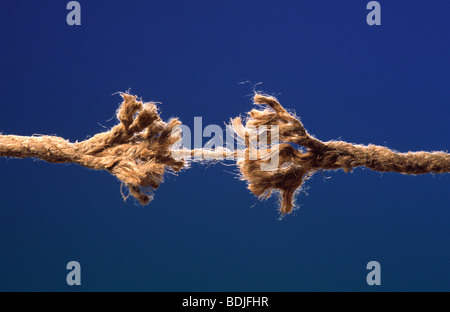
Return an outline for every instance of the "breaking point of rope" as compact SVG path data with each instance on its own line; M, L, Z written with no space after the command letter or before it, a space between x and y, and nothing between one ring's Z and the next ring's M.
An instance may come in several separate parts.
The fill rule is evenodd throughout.
M176 148L182 138L179 128L181 122L175 117L166 122L161 119L155 103L144 103L133 95L122 93L123 102L117 112L118 124L108 131L96 135L84 141L72 143L62 138L54 136L30 136L0 135L0 156L19 158L34 157L53 163L75 163L91 169L106 170L118 178L129 189L129 195L133 196L143 205L147 204L152 198L148 191L157 189L162 182L166 171L177 172L189 166L189 161L186 156L201 155L197 161L228 158L235 159L243 180L247 181L249 190L259 198L268 198L275 192L280 192L280 213L285 214L292 212L294 205L294 195L301 187L304 181L310 177L318 170L331 170L342 169L347 172L360 165L379 172L396 172L411 175L433 173L437 174L450 172L450 154L442 151L432 152L415 152L399 153L382 146L372 145L360 145L339 141L322 142L309 134L297 117L284 109L275 97L258 93L254 94L254 103L264 109L252 109L245 120L239 117L232 119L230 125L236 135L245 145L243 153L221 147L196 149ZM255 135L255 130L263 127L268 128L265 148L257 152L266 157L251 157L254 150L252 139ZM269 129L277 129L277 140L273 139ZM267 168L276 156L276 166ZM294 148L294 143L302 148Z

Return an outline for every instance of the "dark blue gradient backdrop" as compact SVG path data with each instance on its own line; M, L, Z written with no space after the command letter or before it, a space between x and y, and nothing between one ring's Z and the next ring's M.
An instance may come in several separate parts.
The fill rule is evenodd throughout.
M164 120L176 115L191 127L195 116L203 116L203 125L219 124L250 110L253 87L278 97L285 107L296 111L310 132L322 140L340 139L355 143L384 145L402 152L418 150L445 150L449 148L450 96L449 1L381 1L381 26L367 26L367 1L81 1L81 26L66 25L66 1L2 1L0 5L0 132L9 135L56 134L72 141L85 139L112 126L120 98L115 92L128 90L148 101L159 101ZM296 200L300 209L279 221L276 197L260 203L246 188L246 184L238 179L235 166L193 164L192 168L177 175L168 175L149 206L141 207L133 199L123 202L118 181L107 172L97 172L74 165L56 165L30 159L0 159L0 290L51 291L352 291L450 291L450 175L410 176L357 169L352 173L334 172L316 173ZM66 285L66 264L73 259L81 263L81 287ZM381 263L381 286L366 285L366 264L373 260Z

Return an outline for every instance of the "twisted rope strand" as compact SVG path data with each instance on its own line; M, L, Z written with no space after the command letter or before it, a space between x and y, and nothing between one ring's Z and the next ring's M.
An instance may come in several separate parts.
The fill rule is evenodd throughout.
M373 145L357 145L340 141L323 142L311 136L297 117L288 113L274 97L261 94L254 94L254 104L268 107L263 110L251 110L244 126L240 117L231 121L236 133L242 137L244 133L248 132L250 127L275 125L279 127L279 165L277 169L267 172L260 169L262 164L267 163L267 160L252 160L246 159L236 161L242 175L242 179L248 181L248 187L255 195L261 198L268 198L274 190L279 190L281 194L280 199L280 210L282 214L289 213L293 210L293 198L295 193L301 186L303 182L314 174L318 170L343 169L346 173L356 167L364 166L375 171L386 172L397 172L407 174L443 173L450 172L450 154L443 152L418 152L398 153L384 147ZM297 144L306 148L306 152L297 151L290 143Z

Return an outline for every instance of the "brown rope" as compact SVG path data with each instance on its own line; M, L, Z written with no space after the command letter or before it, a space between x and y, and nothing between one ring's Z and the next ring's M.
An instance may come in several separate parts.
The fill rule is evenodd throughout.
M238 129L260 126L278 125L279 129L279 165L277 169L272 171L262 171L260 166L268 160L251 160L247 158L237 162L244 180L248 181L250 190L258 197L267 198L274 189L281 192L281 205L280 209L282 214L291 212L293 208L293 197L296 190L301 186L302 182L311 176L316 170L343 169L346 173L356 167L363 166L381 172L397 172L407 174L443 173L450 172L450 154L443 152L418 152L398 153L384 147L373 145L368 146L351 144L346 142L338 141L323 142L311 136L297 117L288 113L274 97L259 94L255 94L254 99L255 104L268 106L268 109L251 111L244 127L240 118L233 119L232 123L236 133L243 137L242 133L247 132ZM289 143L297 144L306 148L306 152L302 152L296 149Z
M363 166L381 172L398 172L406 174L417 174L450 172L450 154L443 152L418 152L398 153L384 147L372 145L357 145L339 141L323 142L311 136L297 117L288 113L274 97L255 93L254 100L255 104L269 106L263 110L251 110L244 126L240 117L232 119L232 126L239 137L246 142L246 150L242 158L237 152L224 149L173 150L172 146L182 138L179 132L174 129L182 123L175 118L162 122L155 103L144 103L135 96L122 93L123 102L117 113L120 123L107 132L100 133L85 141L73 143L56 136L30 136L0 135L0 156L20 158L34 157L53 163L75 163L91 169L108 170L128 187L130 194L142 204L147 204L152 198L142 190L148 187L156 190L162 182L165 170L177 172L188 165L182 156L200 155L205 159L211 159L233 155L242 174L242 179L248 181L250 190L258 197L266 198L270 196L273 190L279 190L281 194L281 214L290 213L293 208L293 196L305 180L318 170L342 169L347 172L356 167ZM261 165L269 163L268 159L250 160L248 136L251 128L260 126L279 126L279 143L269 143L267 152L276 147L279 152L279 166L273 170L267 171L261 170ZM295 149L291 143L306 147L305 152Z
M146 204L150 201L151 197L141 191L143 187L150 187L156 190L162 181L166 169L177 171L184 167L184 162L171 158L170 147L180 139L173 130L177 125L181 124L176 118L164 123L159 116L156 105L152 103L143 103L134 96L127 94L122 94L123 102L117 113L120 123L107 132L100 133L85 141L73 143L58 137L50 136L28 137L9 135L0 135L0 156L21 158L34 157L53 163L76 163L88 168L100 170L107 170L128 186L131 195L135 197L141 204Z

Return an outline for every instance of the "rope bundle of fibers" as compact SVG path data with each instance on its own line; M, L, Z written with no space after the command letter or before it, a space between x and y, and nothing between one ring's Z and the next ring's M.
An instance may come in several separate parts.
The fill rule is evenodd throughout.
M251 160L247 157L237 162L244 180L248 181L250 190L260 198L268 198L274 190L280 190L280 210L282 214L290 213L294 207L293 198L296 191L301 187L302 183L318 170L343 169L346 173L356 167L363 166L376 171L385 172L397 172L405 174L445 173L450 171L450 154L443 152L418 152L398 153L382 146L370 145L358 145L340 141L323 142L311 136L297 117L288 113L274 97L260 94L254 94L254 104L262 106L267 106L265 110L252 110L244 128L240 117L232 119L232 126L239 137L244 138L249 132L248 128L262 126L279 126L279 143L275 149L278 153L279 161L278 169L270 171L261 171L261 165L270 161L266 159ZM293 143L306 148L306 153L296 149L289 143ZM269 148L275 147L273 143Z
M11 135L0 135L0 156L20 158L35 157L51 163L75 163L91 169L106 170L123 182L129 188L129 194L136 198L142 205L148 204L152 197L144 192L147 188L157 189L162 181L166 168L177 172L184 167L184 162L171 157L170 147L181 138L179 133L172 130L182 122L174 118L166 122L162 122L155 103L142 103L137 97L122 92L123 103L116 113L120 123L107 132L100 133L83 142L71 143L63 138L52 136L35 136L27 137Z
M243 180L247 180L250 191L260 198L267 198L276 190L280 191L280 212L284 215L293 211L293 197L304 181L318 170L328 170L343 169L346 173L356 167L363 166L379 172L396 172L407 174L443 173L450 172L450 154L443 152L418 152L398 153L384 147L373 145L363 146L340 141L323 142L311 136L297 117L287 112L281 105L276 98L256 93L254 97L254 104L267 107L263 110L251 110L244 126L240 117L233 119L231 124L237 136L245 141L246 147L243 158L237 152L222 148L193 150L181 149L172 149L173 145L181 140L181 133L176 127L182 123L174 117L165 123L160 117L155 103L144 103L135 96L122 92L123 103L116 113L120 123L107 132L100 133L85 141L72 143L62 138L54 136L30 136L0 135L0 156L20 158L33 157L53 163L75 163L91 169L106 170L115 176L127 186L131 195L144 205L152 199L146 192L146 188L157 189L162 181L166 170L177 172L188 166L188 162L179 157L172 156L202 155L204 160L230 156L235 156ZM278 127L279 135L279 142L268 142L265 155L272 155L276 152L279 160L277 168L264 172L260 167L271 160L267 157L252 159L248 156L251 146L249 142L249 133L258 126ZM305 151L295 149L291 144L296 144L305 148Z

